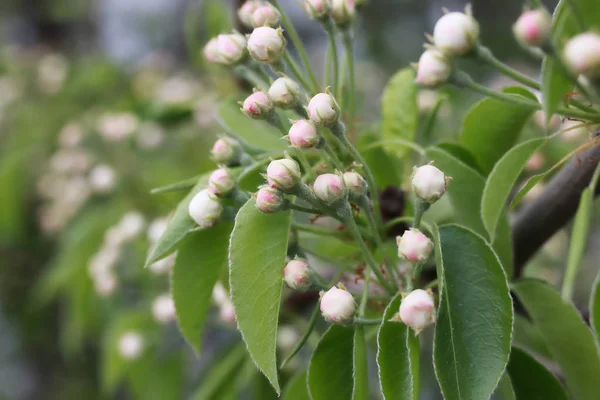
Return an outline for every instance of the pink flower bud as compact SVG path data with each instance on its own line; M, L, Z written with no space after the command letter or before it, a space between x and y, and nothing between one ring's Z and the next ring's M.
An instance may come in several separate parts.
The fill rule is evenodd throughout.
M284 269L284 280L288 287L295 290L301 290L305 289L309 287L311 283L310 272L308 265L305 261L298 259L294 259L287 263Z
M331 0L331 10L330 14L335 23L340 26L344 26L347 25L353 21L355 14L355 0Z
M231 301L227 301L227 302L221 305L219 309L219 316L220 320L228 324L234 324L236 320L235 310L234 306Z
M214 161L219 164L230 165L238 161L239 154L241 150L239 143L235 140L231 138L227 137L222 137L215 142L211 151L211 154Z
M247 46L246 38L242 35L238 33L234 33L230 34L222 34L217 37L218 59L221 63L228 65L234 65L240 62L246 56L246 44Z
M174 320L176 316L176 312L174 302L170 294L165 294L158 297L153 301L152 306L152 313L155 320L160 323L166 323L170 322Z
M237 13L239 18L243 25L249 28L253 28L253 15L254 11L265 4L263 1L257 0L248 0L238 9Z
M343 179L347 189L351 198L355 199L359 199L363 196L367 194L368 185L363 177L359 173L350 171L343 174Z
M144 345L144 339L138 332L130 331L123 334L119 339L118 346L121 357L128 360L134 360L140 357L143 351Z
M206 44L203 49L203 53L206 60L212 63L225 63L225 61L223 60L219 51L218 38L216 37L209 40Z
M317 128L313 124L308 121L304 120L300 120L293 124L289 131L288 136L292 147L300 149L313 148L319 143L320 139Z
M272 161L267 168L267 179L269 184L272 188L276 188L283 191L287 191L295 187L300 182L301 176L301 172L298 163L292 159L286 158Z
M311 19L321 19L328 16L330 9L330 5L328 0L306 0L303 4L305 11Z
M426 87L435 87L446 82L451 74L452 68L450 63L443 53L436 49L429 49L422 54L419 60L417 71L416 83Z
M588 78L595 79L600 78L600 35L593 32L588 32L577 35L568 41L564 48L563 56L566 64L574 74L583 75Z
M199 228L203 229L211 227L219 219L223 209L222 205L214 195L208 189L204 189L193 196L188 207L188 212L191 218L198 224Z
M212 172L209 178L209 189L214 195L219 196L227 195L232 191L235 186L235 181L234 179L226 168L221 168Z
M396 238L398 249L398 256L411 262L418 263L424 263L429 257L433 249L433 243L430 239L417 229L412 228L405 231L403 235Z
M343 178L340 176L335 174L327 173L318 176L313 185L313 189L316 196L321 200L328 204L330 204L344 198L347 192Z
M419 289L413 291L402 300L399 311L399 314L401 321L418 333L423 329L434 322L435 322L435 305L432 296L426 291Z
M254 119L266 119L270 113L274 110L274 106L273 102L267 93L261 91L257 91L252 94L246 98L243 104L242 111L248 116Z
M213 300L216 304L220 306L226 303L226 302L230 302L230 299L229 295L225 289L221 282L217 282L213 288L212 295Z
M527 46L540 47L546 44L550 38L551 33L552 17L546 10L542 8L525 11L519 18L513 27L513 33L519 42Z
M416 196L427 203L434 203L446 192L446 177L442 171L432 165L425 165L418 168L415 167L412 178L412 187Z
M451 12L439 19L435 25L433 37L435 46L446 55L451 56L461 56L467 54L473 47L479 35L479 26L477 22L472 16L457 12Z
M248 40L248 49L253 58L254 58L258 61L270 64L277 62L283 53L284 52L286 43L281 29L275 29L266 26L255 28Z
M324 318L328 321L338 324L343 324L350 323L353 319L354 313L356 308L356 304L352 295L348 291L335 287L333 287L322 295L320 302L320 309Z
M334 98L330 94L324 93L319 93L312 98L309 103L308 108L309 117L312 122L319 126L322 125L328 125L334 123L339 119L340 109Z
M258 8L253 12L252 17L253 26L256 27L268 26L269 27L275 27L279 25L280 18L281 16L278 10L273 6L266 2L264 5Z
M302 91L300 85L295 81L287 77L281 77L273 82L270 87L268 93L276 106L286 109L294 106L299 103Z
M266 186L260 188L256 195L256 205L258 209L265 213L273 213L281 210L284 203L285 199L282 192L277 189Z

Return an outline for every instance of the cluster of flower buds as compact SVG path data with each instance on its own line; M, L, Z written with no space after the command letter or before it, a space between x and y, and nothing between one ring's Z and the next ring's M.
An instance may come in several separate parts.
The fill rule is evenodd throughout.
M311 285L312 281L311 276L311 271L306 261L300 258L296 258L286 263L284 270L284 281L289 288L295 290L304 290L308 289Z
M525 46L534 47L544 47L548 42L551 35L552 17L544 7L524 11L513 26L513 32L518 42Z
M188 212L190 216L198 225L199 229L204 229L212 227L219 219L223 210L223 206L217 196L209 189L204 189L193 196L188 206Z
M152 306L152 313L154 318L157 322L161 324L165 324L171 322L175 320L176 314L175 305L172 296L169 294L164 294L159 296L153 301Z
M221 283L217 282L213 289L212 296L214 302L219 308L219 318L224 322L228 324L232 324L236 322L235 310L232 302L227 292Z
M129 331L121 335L118 342L118 347L119 353L123 359L132 361L138 359L142 355L145 345L143 336L139 333L134 331Z
M563 51L564 61L572 72L577 75L581 75L594 82L600 81L600 34L593 32L585 32L570 39L566 44Z
M411 262L416 263L424 263L430 256L433 249L433 242L419 230L412 228L413 229L406 230L403 235L396 238L398 249L398 256Z
M351 323L353 320L356 307L356 303L353 297L344 287L340 285L342 287L333 287L326 292L321 292L320 307L321 313L326 320L333 323L342 325Z
M417 334L429 325L435 322L435 304L431 292L419 289L416 289L404 297L401 303L398 316L402 322L414 330ZM395 321L397 318L393 318Z

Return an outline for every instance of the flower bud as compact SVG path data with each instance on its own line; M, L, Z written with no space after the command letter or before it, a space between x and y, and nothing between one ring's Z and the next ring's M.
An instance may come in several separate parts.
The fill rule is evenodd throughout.
M569 40L565 46L563 55L566 64L573 73L579 75L583 75L588 78L595 79L600 78L600 35L593 32L587 32L578 35Z
M235 309L233 303L230 301L226 302L220 306L219 311L219 317L221 321L226 323L229 324L234 324L236 320Z
M247 42L245 37L238 33L234 33L230 34L222 34L217 37L218 42L217 43L218 55L217 59L220 63L228 65L234 65L240 62L246 56L246 48Z
M311 283L310 270L307 263L303 260L299 259L294 259L287 263L284 269L284 280L288 287L295 290L300 290L307 289Z
M327 93L319 93L310 100L308 107L308 112L310 120L317 125L328 125L334 123L339 119L340 109L334 97Z
M269 186L283 191L287 191L295 187L300 182L301 176L300 168L297 162L292 159L286 158L272 161L267 168L267 178Z
M216 304L220 306L226 303L231 301L229 295L225 289L221 282L217 282L213 288L212 295L213 300Z
M234 179L226 168L219 168L211 173L209 180L209 189L213 194L217 196L221 196L228 195L234 189L235 185L235 181Z
M259 189L256 195L256 205L258 209L265 213L273 213L278 211L282 209L285 202L285 199L282 192L277 189L268 186L264 186Z
M105 164L101 164L93 168L90 172L88 179L91 190L97 193L107 193L111 192L114 188L116 183L116 175L115 170L111 167Z
M446 82L451 74L452 68L449 60L445 57L443 53L436 49L427 49L421 56L418 63L417 74L415 82L422 86L433 88Z
M299 103L302 91L300 85L294 80L287 77L281 77L274 81L269 88L268 93L276 106L285 109L290 108Z
M461 56L466 54L471 51L479 35L479 26L477 22L472 16L458 12L451 12L440 18L435 25L433 37L435 46L446 55L451 56Z
M199 228L203 229L211 227L219 218L222 212L223 208L222 204L218 200L208 189L204 189L193 196L188 207L188 212L190 216L199 226Z
M355 7L355 0L332 0L331 5L331 10L330 14L334 22L339 26L343 26L347 25L353 21L356 12Z
M254 27L263 27L261 26L275 27L279 25L280 18L281 16L278 10L273 6L268 3L266 3L255 10L252 15L252 21Z
M212 63L224 63L224 62L219 51L218 38L214 37L209 40L206 44L203 49L203 54L206 60Z
M353 319L356 306L353 296L347 291L336 287L333 287L323 294L320 301L320 309L324 318L328 321L339 324L343 324L350 323Z
M253 58L254 58L258 61L270 64L277 62L285 50L285 45L286 43L281 29L274 29L266 26L264 27L259 27L254 29L248 40L248 49Z
M416 168L415 167L412 178L412 187L414 192L417 197L426 202L431 204L437 201L446 191L446 181L447 179L442 171L432 165L426 165Z
M243 104L242 111L248 116L254 119L266 119L271 113L274 109L274 105L271 99L268 94L262 91L257 91L252 94L246 98Z
M120 338L118 344L119 352L122 358L129 360L134 360L138 358L142 354L144 345L144 339L138 332L130 331L123 334Z
M249 28L254 28L253 21L253 14L257 9L265 4L263 1L257 0L248 0L238 9L237 13L239 18L243 25Z
M343 178L340 176L335 174L327 173L318 176L313 185L313 189L316 196L321 200L328 204L330 204L344 198L347 192Z
M517 40L525 46L540 47L546 44L550 38L551 33L552 17L544 8L539 8L523 12L513 27L513 32Z
M363 177L359 173L351 171L343 174L343 180L351 198L357 200L367 194L368 185Z
M306 120L299 120L293 124L289 131L288 137L290 141L292 147L302 149L312 148L318 145L320 141L320 137L317 128L313 124Z
M166 323L170 322L174 320L176 316L176 312L174 302L170 294L165 294L158 297L153 301L152 306L152 310L153 316L156 321L160 323Z
M217 164L231 165L238 161L239 156L241 152L241 148L239 143L235 140L231 138L227 137L222 137L216 141L212 148L211 153L213 159Z
M411 262L418 263L424 263L429 257L433 249L433 243L430 239L417 229L412 228L405 231L403 235L396 238L398 249L398 256Z
M328 0L307 0L303 3L303 7L305 11L311 19L322 19L328 16L330 9L330 5Z
M413 329L418 333L427 326L435 322L435 305L432 296L426 291L420 289L416 289L406 296L401 302L399 312L400 319L408 326Z

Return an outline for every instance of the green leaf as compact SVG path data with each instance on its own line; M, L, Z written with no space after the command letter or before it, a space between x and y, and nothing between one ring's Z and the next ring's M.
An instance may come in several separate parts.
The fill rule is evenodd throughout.
M435 146L444 150L449 153L480 174L483 175L483 172L480 167L477 160L470 150L467 149L459 144L451 142L442 142L435 145Z
M291 222L291 212L289 211L267 215L258 210L251 198L240 210L237 216L229 247L230 287L238 325L249 352L256 365L269 380L277 392L280 392L277 374L276 351L277 330L283 278L283 270L288 244L289 231Z
M195 400L220 400L219 393L227 386L231 386L231 382L242 368L247 354L244 346L240 343L232 348L223 356L217 358L205 377L203 377L201 384L192 397Z
M380 384L383 395L386 400L396 399L401 400L418 399L418 361L420 356L418 339L411 333L406 325L402 323L389 321L398 311L403 296L399 294L387 305L378 334L377 341L378 347L377 360ZM415 357L417 362L412 362Z
M590 303L589 307L590 313L590 324L594 331L599 347L600 345L600 271L595 280L590 298Z
M564 389L557 379L541 364L533 357L525 351L517 347L513 347L511 354L509 363L507 368L517 400L568 400Z
M356 263L356 257L360 250L352 243L341 240L335 237L318 235L306 232L298 232L298 241L303 250L325 261L336 263L337 265L351 266Z
M201 350L201 339L207 312L210 306L212 289L219 278L222 270L227 266L229 237L232 229L232 223L221 222L209 229L199 231L189 235L181 244L172 273L172 293L175 304L179 328L187 341L193 348L198 355Z
M476 171L449 153L437 147L427 149L426 154L429 159L434 161L436 166L448 176L452 176L452 181L448 184L445 196L449 197L454 213L454 221L471 229L480 235L487 236L487 232L481 219L481 201L486 180ZM512 241L510 227L505 213L500 220L495 239L492 243L494 250L498 255L508 276L512 275ZM436 207L434 203L432 210Z
M507 279L496 255L484 239L466 228L456 225L449 225L439 228L439 237L442 263L443 283L434 340L434 364L436 375L446 400L487 399L491 395L501 378L509 358L513 320L512 300L509 294Z
M374 177L376 186L382 189L391 186L399 186L402 181L402 165L397 158L389 155L385 150L380 147L371 147L370 145L378 140L378 134L370 133L359 136L359 150L362 154Z
M352 399L355 400L369 400L369 387L368 382L369 378L368 373L368 365L366 341L364 327L360 326L356 326L354 334L353 359L353 375L354 379Z
M229 32L232 28L230 10L225 3L219 0L205 0L203 3L203 8L201 14L204 18L204 24L206 31L206 35L210 38L214 37L224 32Z
M501 400L516 400L515 394L510 376L505 372L502 377L494 394L500 395Z
M192 189L198 182L202 177L202 175L191 178L185 180L168 185L152 189L150 194L158 194L174 192L188 190Z
M312 356L308 369L307 383L311 399L316 400L345 399L351 399L353 392L353 362L354 330L352 327L348 327L337 325L332 325L323 335Z
M406 68L397 72L389 81L384 90L382 98L382 136L383 140L399 138L412 142L415 138L417 129L418 117L417 94L417 88L415 82L415 74L413 68ZM400 157L406 156L409 152L405 147L401 147L394 150L392 154L396 154Z
M489 175L486 182L481 203L481 213L483 222L492 241L495 236L498 223L503 212L511 190L528 161L531 157L547 140L546 138L537 138L521 143L510 150L498 161Z
M514 284L513 288L528 314L537 326L554 359L562 371L569 391L573 397L579 400L597 399L600 392L600 359L592 334L575 308L569 303L565 302L553 288L541 281L529 280L524 280Z
M473 153L485 175L491 171L495 164L516 142L522 129L533 113L532 109L520 105L503 102L491 98L487 98L476 104L465 117L463 128L460 138L460 143ZM502 91L513 96L521 96L537 102L537 98L524 88L510 87Z
M308 393L307 380L307 370L302 370L293 376L287 385L282 395L282 400L309 400L310 398Z
M236 99L232 99L222 103L219 109L218 115L225 127L233 134L251 146L263 149L269 151L283 151L287 149L289 143L281 139L283 135L275 128L264 121L256 120L250 118L242 113Z
M145 267L167 256L175 250L178 245L196 224L189 215L188 210L189 204L193 196L207 187L209 174L205 174L200 177L195 185L185 198L178 204L175 211L167 224L165 231L151 251L145 263Z
M147 400L153 400L174 399L181 398L183 383L184 372L183 367L184 366L183 353L163 354L149 353L140 358L139 362L136 362L128 372L128 381L132 388L136 398Z
M513 338L513 345L517 345L522 348L546 359L552 360L552 356L549 351L539 330L532 322L525 317L517 314L515 316L515 320Z

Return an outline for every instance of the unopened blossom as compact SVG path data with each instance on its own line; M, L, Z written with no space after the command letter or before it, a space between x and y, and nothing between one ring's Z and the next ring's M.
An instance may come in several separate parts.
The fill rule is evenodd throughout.
M264 3L253 12L252 17L252 22L254 27L260 27L264 26L273 27L278 27L281 16L279 12L275 7L268 3Z
M537 8L523 12L513 27L513 32L518 41L526 46L539 47L544 46L550 38L551 33L552 19L551 15L543 8Z
M265 4L263 0L248 0L238 9L237 13L238 17L242 23L244 25L248 28L254 27L253 22L253 17L254 11Z
M215 303L219 306L231 301L229 295L225 289L221 282L217 282L213 288L212 294L212 298Z
M289 261L284 268L284 281L289 288L296 290L302 290L307 288L310 286L311 282L310 270L306 261L299 259L294 259Z
M435 26L433 36L434 43L436 48L446 55L451 56L462 56L470 52L473 48L479 35L479 26L476 20L470 15L458 12L452 12L445 15L438 20Z
M355 6L355 0L331 0L331 9L330 13L331 17L336 24L340 26L345 26L352 22L355 16L356 11Z
M227 137L220 137L215 143L211 151L211 155L213 159L216 163L225 165L229 166L237 162L241 151L241 147L238 141L234 139Z
M320 301L320 309L323 316L328 321L338 324L345 324L350 323L353 319L356 308L356 304L352 295L348 291L335 287L333 287L323 294Z
M223 196L227 195L232 192L235 186L235 180L229 171L225 168L219 168L211 173L209 180L209 188L212 193L217 196Z
M327 93L319 93L310 100L308 107L308 112L310 120L317 125L330 125L334 123L338 120L340 114L340 110L339 106L333 97Z
M284 194L279 190L268 186L264 186L260 187L256 195L256 205L258 209L265 213L273 213L281 210L285 202Z
M188 207L188 212L191 218L198 224L199 228L204 229L213 226L220 217L223 209L222 205L216 196L207 189L204 189L193 196Z
M118 346L119 352L122 358L129 360L134 360L140 357L143 352L144 346L144 340L141 334L137 332L133 331L128 331L122 335L119 339Z
M406 296L403 299L400 306L399 316L403 323L413 329L418 333L423 329L434 322L435 322L435 305L432 296L426 291L420 289L416 289Z
M329 173L320 175L317 177L313 185L314 192L317 198L328 204L331 204L346 197L347 190L345 186L343 178L338 175Z
M270 64L277 62L280 58L285 50L286 41L285 40L282 29L276 29L264 26L262 27L255 28L248 39L248 49L253 58L254 58L258 61Z
M421 56L418 63L416 81L419 85L432 88L440 85L446 82L450 76L452 71L452 67L449 60L443 53L436 49L432 48L425 51Z
M293 124L288 133L288 138L292 147L300 149L314 148L319 144L320 140L320 136L316 126L310 122L306 120L299 120Z
M300 85L294 80L288 77L280 77L272 83L268 91L270 97L275 105L282 108L287 109L299 104L302 92Z
M221 321L226 323L229 324L234 324L236 320L235 308L234 307L233 303L230 301L228 301L224 303L219 307L219 317Z
M288 191L292 189L300 182L301 176L301 172L299 164L295 160L288 158L274 160L268 165L266 174L269 186L284 191Z
M446 191L446 183L447 179L442 171L432 165L425 165L414 169L411 182L413 190L416 196L427 203L433 203L439 199Z
M212 63L220 63L222 64L226 62L221 56L219 51L218 38L214 37L209 40L205 45L203 49L203 54L206 60Z
M217 39L218 62L228 65L235 65L243 60L247 53L246 47L247 45L247 39L241 34L236 32L229 34L220 34Z
M330 0L305 0L303 4L303 8L310 18L315 19L322 19L328 17L330 10L331 6L330 4Z
M245 99L243 103L242 110L246 115L254 119L266 119L270 116L274 109L274 104L267 92L261 91L256 91Z
M357 200L367 194L368 185L364 178L358 173L353 171L343 173L343 180L351 198Z
M396 238L398 249L398 256L411 262L420 263L426 262L433 250L433 242L419 230L414 228L405 231L403 235Z
M587 32L578 35L570 39L564 47L563 55L565 62L569 68L574 74L581 75L593 80L600 79L600 34L593 32Z

